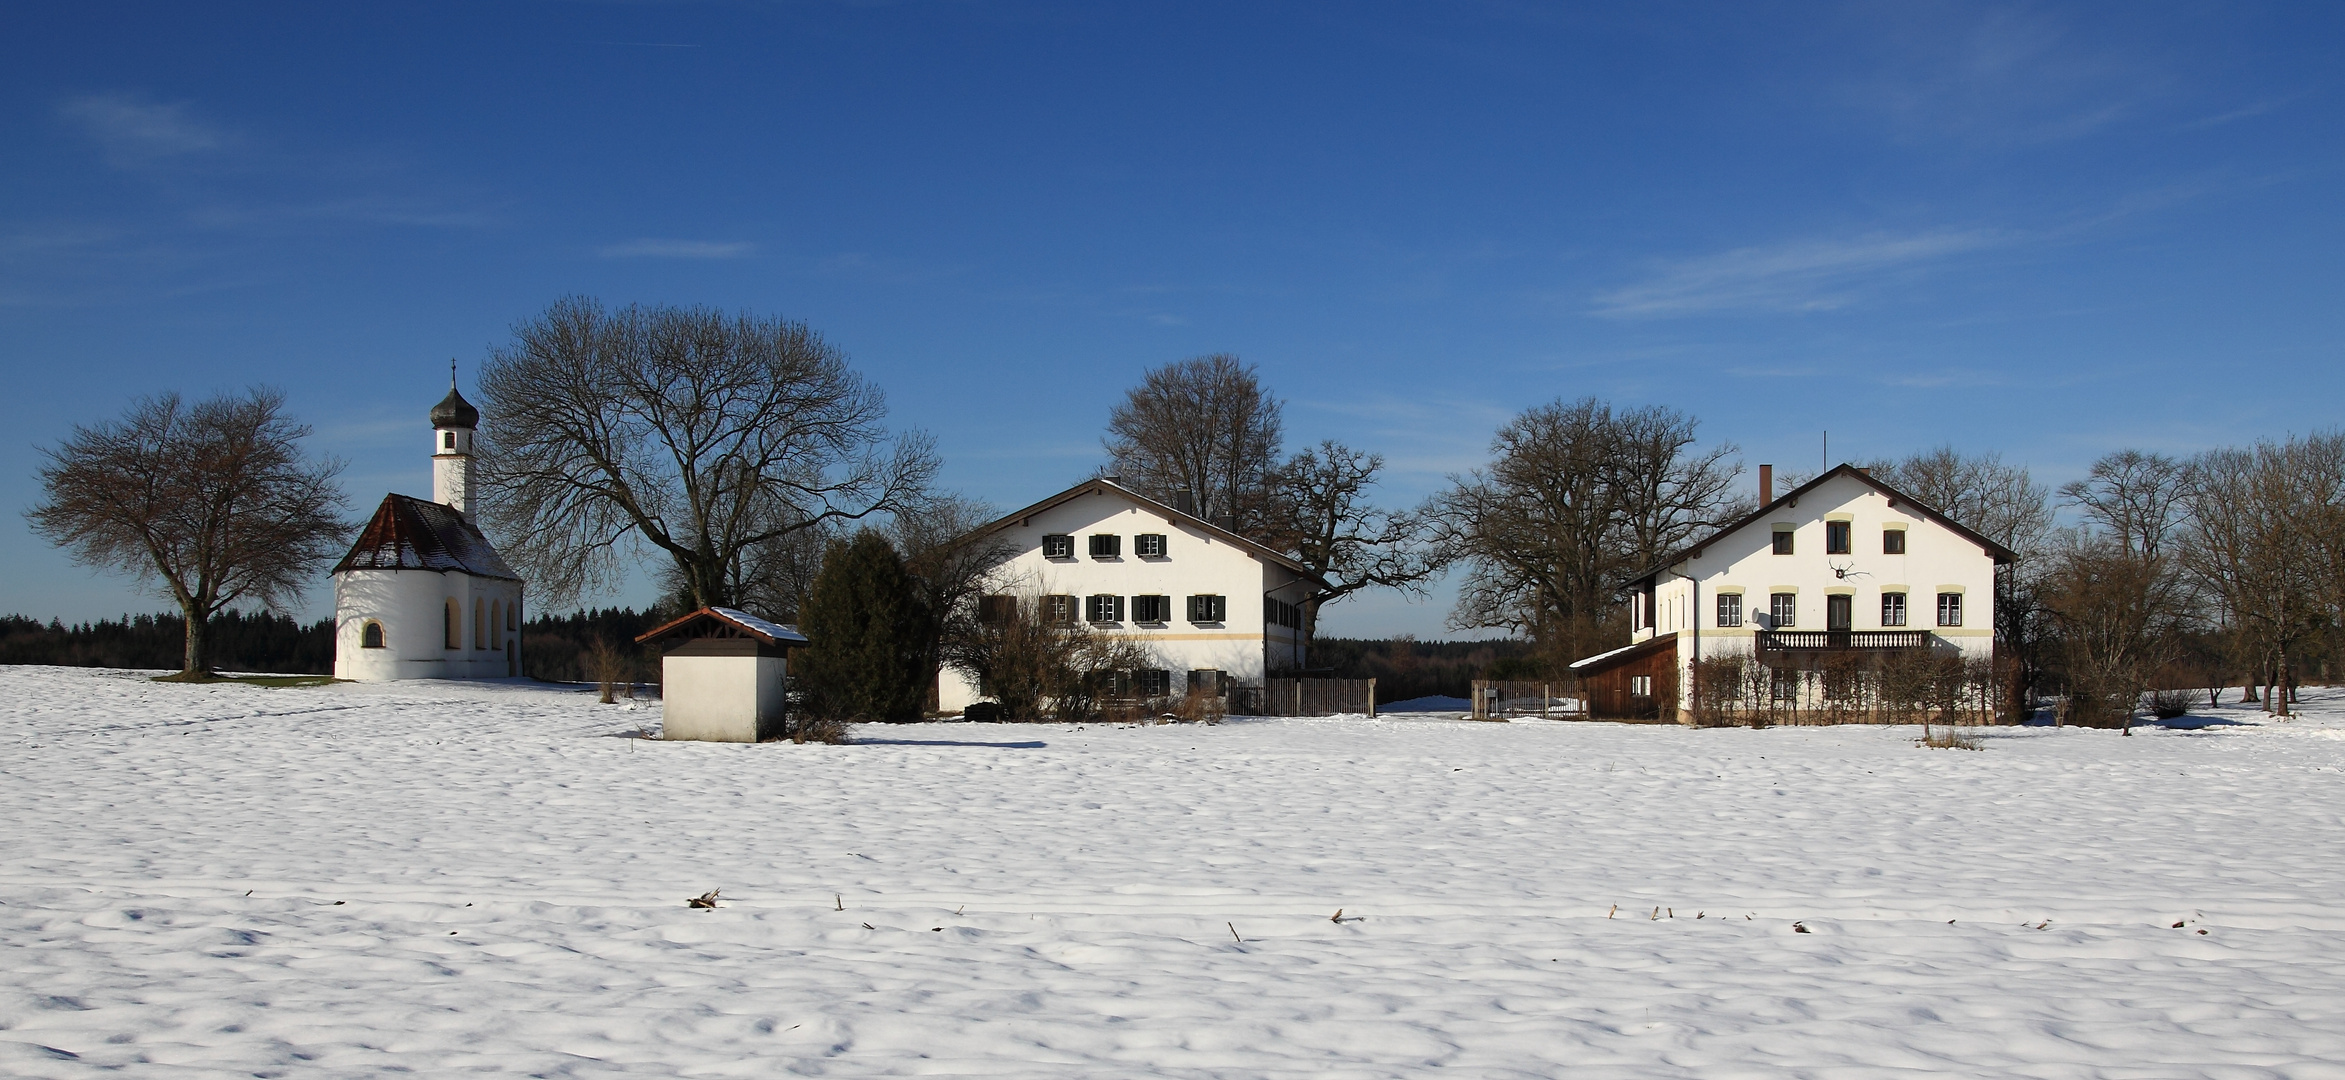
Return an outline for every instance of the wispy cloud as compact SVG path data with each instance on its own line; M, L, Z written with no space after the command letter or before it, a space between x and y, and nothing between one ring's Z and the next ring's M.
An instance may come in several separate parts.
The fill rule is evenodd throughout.
M2180 130L2200 130L2219 126L2265 114L2279 109L2293 102L2299 95L2290 95L2285 97L2273 98L2183 124Z
M2081 27L2072 15L2034 7L1954 4L1909 4L1854 8L1865 63L1860 74L1840 87L1842 98L1855 108L1884 116L1905 136L1926 141L1948 138L1993 145L2036 144L2076 139L2106 128L2170 91L2171 63L2161 63L2153 48L2123 35Z
M222 149L232 142L230 135L196 117L188 103L156 103L131 94L116 93L82 97L63 102L58 108L58 115L101 145L116 165L128 167L163 159Z
M1942 230L1910 234L1872 234L1851 238L1804 240L1764 247L1749 247L1663 264L1645 280L1598 293L1594 298L1594 312L1611 317L1656 317L1737 311L1798 313L1834 310L1852 304L1866 279L1891 271L1904 271L2008 242L2005 235L1982 230Z
M645 238L602 247L597 253L606 258L730 259L747 257L755 252L755 244L743 241L705 241Z

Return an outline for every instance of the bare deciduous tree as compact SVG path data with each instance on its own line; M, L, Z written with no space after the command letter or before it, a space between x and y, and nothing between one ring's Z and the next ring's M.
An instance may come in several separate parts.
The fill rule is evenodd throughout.
M1535 407L1503 426L1493 440L1491 465L1453 481L1423 512L1438 528L1434 542L1446 558L1467 560L1468 568L1450 624L1455 628L1500 627L1530 634L1557 660L1570 660L1615 643L1625 630L1616 618L1632 576L1745 507L1730 491L1740 471L1731 445L1697 449L1694 419L1670 409L1653 407L1617 413L1606 403L1590 398Z
M1997 454L1964 455L1948 445L1893 461L1880 461L1871 465L1874 475L2016 554L2017 560L1996 570L1995 619L1999 662L2005 666L2005 708L2012 716L2023 717L2034 707L2036 688L2043 676L2050 617L2040 601L2040 581L2054 522L2049 493L2023 466L2005 464Z
M283 395L275 390L255 389L240 397L218 397L185 407L175 393L138 400L120 420L75 428L39 472L44 499L26 514L34 530L89 566L157 577L186 620L182 677L199 678L211 668L206 627L215 613L242 602L274 607L299 599L320 562L332 557L349 530L340 518L348 504L334 482L340 462L305 460L297 445L310 429L281 414Z
M2153 674L2177 656L2186 614L2181 580L2166 556L2137 549L2144 536L2124 537L2112 530L2070 531L2052 554L2044 580L2043 603L2058 625L2069 688L2065 717L2099 725L2116 720L2130 736L2131 719ZM2164 537L2152 537L2148 548L2156 552Z
M1332 439L1294 454L1276 471L1263 542L1292 556L1328 582L1331 588L1303 604L1303 632L1307 643L1313 638L1321 608L1369 588L1388 588L1423 596L1428 579L1440 569L1425 544L1426 526L1416 513L1378 508L1367 500L1385 461L1381 456L1353 449Z
M682 593L695 605L732 604L747 586L749 557L792 534L890 511L923 491L937 468L928 439L916 434L886 442L883 395L849 368L845 356L802 323L698 308L631 306L612 313L591 299L570 298L516 327L512 343L494 350L480 377L485 417L481 457L487 518L510 558L549 601L570 598L614 582L621 547L653 548L666 556Z
M2264 696L2267 709L2288 716L2293 663L2303 643L2315 635L2334 609L2338 588L2330 574L2338 541L2327 538L2323 525L2338 520L2337 504L2345 495L2345 441L2332 435L2203 452L2188 463L2184 501L2189 509L2185 564L2233 635L2243 657L2273 691Z
M1018 550L1004 533L979 531L995 517L993 509L980 502L956 494L942 493L929 496L894 516L888 533L905 557L905 567L916 583L926 610L938 614L924 648L928 685L933 687L943 660L944 643L957 635L972 632L977 601L993 571L1016 556Z
M1039 588L1031 588L986 619L958 621L945 640L944 660L973 679L1000 704L1004 720L1087 720L1099 716L1109 679L1118 674L1157 668L1160 663L1144 643L1128 635L1100 631L1079 620L1051 620Z
M1148 371L1139 385L1111 410L1104 447L1127 484L1144 494L1251 537L1261 530L1266 499L1282 444L1282 404L1262 387L1255 368L1228 354L1215 354L1166 364Z

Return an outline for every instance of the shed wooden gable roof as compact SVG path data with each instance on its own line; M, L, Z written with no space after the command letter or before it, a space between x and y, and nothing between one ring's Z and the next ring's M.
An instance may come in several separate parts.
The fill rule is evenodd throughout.
M640 635L635 640L641 645L678 637L707 637L746 638L767 645L791 647L806 645L809 641L796 627L777 623L728 607L703 607L672 620Z
M480 577L519 581L519 575L502 559L485 535L452 507L392 493L386 496L348 553L334 566L332 573L368 569L456 571Z

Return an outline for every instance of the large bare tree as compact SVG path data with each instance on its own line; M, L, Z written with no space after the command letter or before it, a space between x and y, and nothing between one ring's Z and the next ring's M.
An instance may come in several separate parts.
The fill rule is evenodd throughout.
M1381 456L1357 450L1333 439L1293 454L1274 474L1262 541L1289 554L1329 583L1329 587L1303 604L1303 630L1307 644L1315 635L1320 612L1327 605L1370 588L1388 588L1421 596L1440 566L1430 553L1425 522L1417 513L1379 508L1368 499L1385 462Z
M77 427L61 445L43 452L48 461L39 472L44 500L26 514L34 530L86 565L149 577L179 605L186 626L182 678L200 678L212 667L207 630L211 617L230 606L248 603L274 608L299 600L321 561L331 558L347 535L345 498L334 482L340 462L304 458L298 444L311 430L282 414L282 393L259 387L241 396L216 397L188 406L171 393L138 400L119 420Z
M1464 560L1468 567L1450 623L1454 628L1499 627L1527 633L1555 660L1566 661L1617 643L1626 630L1617 617L1633 576L1747 506L1731 490L1740 472L1732 445L1699 448L1693 418L1660 406L1618 412L1597 398L1534 407L1500 428L1493 441L1490 465L1453 481L1424 511L1437 528L1436 545L1446 558Z
M546 599L570 598L615 582L622 548L655 550L666 557L679 593L697 605L733 603L744 591L746 558L799 532L895 510L924 489L937 469L930 442L919 434L887 439L883 394L851 369L844 354L802 323L712 309L633 305L613 312L592 299L568 298L514 328L513 342L493 350L482 372L484 509L506 552Z
M1227 353L1172 362L1149 370L1110 415L1104 447L1125 482L1139 492L1246 535L1257 535L1265 521L1268 493L1279 459L1283 437L1282 403L1262 387L1255 367Z

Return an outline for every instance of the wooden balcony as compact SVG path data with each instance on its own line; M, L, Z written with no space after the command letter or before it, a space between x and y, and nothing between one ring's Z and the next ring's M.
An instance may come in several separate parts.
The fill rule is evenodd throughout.
M1756 634L1760 650L1771 651L1814 650L1880 650L1928 648L1931 635L1928 631L1914 630L1851 631L1847 630L1807 631L1759 630Z

